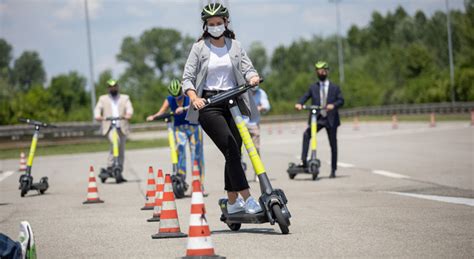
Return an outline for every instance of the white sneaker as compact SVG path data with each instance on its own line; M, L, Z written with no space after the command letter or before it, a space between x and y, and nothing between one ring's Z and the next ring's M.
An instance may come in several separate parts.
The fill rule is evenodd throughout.
M25 259L36 259L36 250L34 238L32 230L30 225L27 221L23 221L20 223L20 227L19 240L21 244L22 250L22 258Z
M245 209L246 213L253 214L254 214L258 213L262 211L262 209L258 201L256 201L251 195L245 202Z
M240 212L245 211L245 203L242 198L238 197L235 203L231 204L228 201L227 204L227 210L228 214L232 214Z

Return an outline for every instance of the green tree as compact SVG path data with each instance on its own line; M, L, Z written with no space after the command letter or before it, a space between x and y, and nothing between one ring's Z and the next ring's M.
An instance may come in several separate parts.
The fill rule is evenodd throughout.
M250 46L248 51L248 55L252 62L255 68L262 77L266 74L266 70L268 62L268 59L265 47L263 45L261 42L253 42Z
M25 51L19 58L14 61L13 71L14 81L20 91L26 91L30 89L33 84L43 84L46 79L46 75L45 71L43 67L42 61L38 53L34 51Z

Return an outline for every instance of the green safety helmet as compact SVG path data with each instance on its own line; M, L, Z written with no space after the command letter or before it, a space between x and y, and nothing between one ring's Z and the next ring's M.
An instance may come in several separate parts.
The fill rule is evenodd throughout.
M318 69L329 69L329 66L327 62L325 61L319 61L315 63L315 68Z
M221 4L219 3L210 3L204 7L201 13L201 19L205 22L208 18L213 17L218 17L229 18L229 13L228 9Z
M170 83L169 87L168 85L168 90L169 94L175 97L181 95L181 82L177 79L173 79Z
M117 81L113 79L110 79L106 82L107 86L108 87L112 87L117 85Z

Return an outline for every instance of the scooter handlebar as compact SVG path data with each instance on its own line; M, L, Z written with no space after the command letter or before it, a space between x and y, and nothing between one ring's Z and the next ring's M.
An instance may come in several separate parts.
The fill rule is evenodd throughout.
M107 117L104 119L108 121L117 120L125 120L125 118L123 117Z
M216 104L230 99L238 96L244 93L253 87L255 87L248 84L244 84L246 85L243 85L215 95L209 98L203 100L205 104L203 108L204 108L211 104ZM259 84L260 83L264 82L264 78L260 78ZM198 110L194 107L193 108L194 110Z
M321 110L326 110L326 108L324 108L321 106L312 105L306 106L308 105L303 105L303 110L314 110L312 109Z
M24 118L19 118L18 121L21 122L31 125L43 127L48 127L57 128L57 126L56 125L48 124L43 122L30 119Z

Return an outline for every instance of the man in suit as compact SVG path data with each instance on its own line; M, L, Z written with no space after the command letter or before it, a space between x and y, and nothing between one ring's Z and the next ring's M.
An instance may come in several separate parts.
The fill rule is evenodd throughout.
M315 65L317 75L319 80L310 86L308 90L299 100L295 107L297 110L301 110L306 101L311 98L312 105L321 106L327 109L319 111L317 116L318 122L317 129L318 133L322 128L326 128L331 149L331 171L330 178L336 178L337 162L337 128L340 124L338 109L342 107L344 103L343 95L339 87L328 80L329 67L327 62L323 61L318 61ZM309 126L304 133L303 142L303 148L301 158L302 162L301 167L307 167L307 157L311 135Z
M123 168L126 137L129 135L129 124L128 120L130 120L133 114L133 108L129 96L124 94L119 94L119 85L115 80L111 79L107 81L108 94L100 96L94 111L94 116L97 121L101 121L102 134L107 137L112 144L111 121L104 119L108 117L121 117L124 119L117 121L117 130L119 138L119 165ZM108 160L108 167L111 167L113 162L113 150L111 148Z

